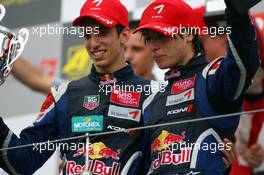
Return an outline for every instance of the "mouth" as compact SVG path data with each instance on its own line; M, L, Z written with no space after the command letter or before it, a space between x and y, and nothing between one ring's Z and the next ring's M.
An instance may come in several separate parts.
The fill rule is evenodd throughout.
M157 63L162 61L162 57L166 56L164 55L154 55L153 58Z
M106 51L107 50L98 50L94 51L91 51L92 57L93 59L97 59L102 58Z

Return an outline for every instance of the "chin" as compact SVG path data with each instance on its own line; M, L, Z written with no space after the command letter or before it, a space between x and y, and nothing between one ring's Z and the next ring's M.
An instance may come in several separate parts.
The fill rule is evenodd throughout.
M101 61L94 61L94 65L100 67L107 67L108 65L107 61L103 60L99 60Z
M161 69L167 69L171 67L165 64L158 64L158 67Z

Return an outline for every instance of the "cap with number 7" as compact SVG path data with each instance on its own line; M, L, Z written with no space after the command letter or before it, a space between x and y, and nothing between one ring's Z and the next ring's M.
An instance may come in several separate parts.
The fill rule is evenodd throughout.
M114 27L119 24L125 27L129 27L128 16L128 12L126 8L120 1L121 0L87 0L82 7L80 12L80 16L76 18L73 22L73 26L82 26L84 23L85 19L89 18L93 19L97 21L104 26L109 28Z
M197 26L195 17L193 9L187 4L184 1L180 0L157 0L150 4L144 11L141 18L139 27L134 31L136 32L144 29L148 29L157 31L163 34L168 36L172 34L170 29L184 27L188 28L195 27Z

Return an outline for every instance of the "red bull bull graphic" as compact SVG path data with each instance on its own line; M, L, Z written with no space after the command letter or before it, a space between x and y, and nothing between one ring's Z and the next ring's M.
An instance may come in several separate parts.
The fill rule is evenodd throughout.
M102 142L96 142L98 143L94 143L89 146L89 158L94 159L111 158L117 160L119 160L119 156L121 149L119 149L116 151L115 151L108 147ZM85 147L77 150L73 157L78 157L82 155L84 155L85 157L86 151L86 147Z
M185 137L185 132L182 132L181 135L174 134L167 131L163 130L159 136L152 142L151 147L152 152L160 151L164 150L174 143L178 143L183 144L185 143L184 139Z

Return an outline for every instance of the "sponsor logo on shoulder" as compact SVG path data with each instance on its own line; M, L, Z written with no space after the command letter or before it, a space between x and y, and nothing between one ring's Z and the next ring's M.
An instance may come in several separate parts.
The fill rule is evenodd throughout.
M119 118L123 119L130 120L138 122L140 121L141 111L142 110L137 109L121 107L113 105L109 105L108 116Z
M208 75L214 75L219 68L221 63L222 63L222 60L220 60L214 64L209 70Z
M182 103L192 100L194 100L194 88L187 90L181 93L176 95L172 95L167 97L166 106L176 105Z
M186 90L194 87L195 85L195 77L191 77L193 78L190 78L178 81L174 83L171 89L171 94L178 94L185 91Z
M114 88L111 94L110 100L113 104L114 103L121 105L132 107L138 107L139 105L141 94L140 92L136 92L124 91L120 90L115 88L115 90Z

